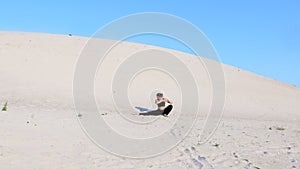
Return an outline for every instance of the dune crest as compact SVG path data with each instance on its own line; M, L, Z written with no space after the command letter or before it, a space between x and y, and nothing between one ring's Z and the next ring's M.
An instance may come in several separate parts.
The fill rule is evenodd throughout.
M203 65L198 64L196 56L172 50L140 44L123 42L119 45L123 54L136 49L157 49L176 54L191 70L199 71L199 77L195 77L201 89L199 93L203 98L200 108L201 113L194 128L183 142L166 154L143 161L123 159L107 153L96 146L87 138L78 123L73 102L73 77L77 59L89 38L85 37L32 33L10 32L1 31L0 36L0 104L4 105L7 100L7 111L0 112L0 166L7 168L135 168L218 168L234 166L238 168L250 167L255 168L270 168L299 167L299 157L300 149L299 145L300 99L300 89L291 85L287 84L227 65L222 64L225 80L225 97L223 119L211 139L206 143L199 145L197 139L204 123L209 109L212 93L209 79L205 72ZM113 104L101 96L108 96L103 88L99 87L95 89L99 95L96 96L101 102L104 111L102 115L124 134L130 135L133 129L127 128L115 122L116 114L110 114ZM146 79L142 76L138 76L139 81L132 84L129 93L137 102L135 106L142 106L149 103L149 97L141 93L148 87L138 88ZM158 133L160 125L171 126L173 120L170 116L170 120L163 124L158 122L156 128L144 128L145 132L135 131L139 136ZM180 103L176 82L164 85L172 86L176 92L165 91ZM107 61L107 69L114 68L108 64L120 60L120 53L113 53L111 59ZM154 76L166 80L166 75L150 71L146 73L149 77ZM108 42L108 40L99 39L99 44ZM154 78L149 80L154 80L148 83L156 86ZM203 62L213 62L203 58ZM96 83L102 82L96 78ZM172 130L174 135L179 134ZM108 80L111 75L107 75Z

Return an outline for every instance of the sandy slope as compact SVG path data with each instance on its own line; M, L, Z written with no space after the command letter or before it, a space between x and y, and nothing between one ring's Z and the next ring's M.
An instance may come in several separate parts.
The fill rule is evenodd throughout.
M0 112L0 168L117 168L202 168L231 168L300 168L300 111L300 89L286 84L226 65L223 65L226 83L226 98L223 118L219 127L209 141L202 145L198 144L198 136L205 121L212 96L209 80L202 65L198 63L196 57L179 52L143 45L131 43L121 43L118 53L112 53L106 63L106 70L113 69L115 64L121 62L123 56L133 51L155 48L175 54L193 71L198 75L196 79L200 89L199 93L206 99L202 100L200 107L200 115L194 128L184 141L167 153L161 156L144 160L133 160L120 158L105 152L92 143L81 129L74 111L72 96L72 85L73 75L78 56L88 39L74 36L26 33L0 32L0 103L9 102L8 112ZM150 79L150 83L141 83L151 77L156 77L166 82L161 86L176 103L181 102L175 85L168 84L168 77L158 73L149 71L145 76L140 76L128 91L137 105L147 105L149 95L142 92L153 87L159 87L155 79ZM159 133L159 128L152 127L147 129L140 128L135 130L116 120L118 114L112 113L104 114L105 118L117 129L127 135L134 133L140 136ZM111 112L112 103L104 97L109 95L103 87L96 87L95 91L100 94L96 96L103 111ZM173 114L168 121L161 119L157 125L166 127L170 126L178 113L175 109ZM108 73L104 75L100 74L96 77L96 84L103 82L102 78L106 78L104 85L109 85L109 78L113 75ZM275 128L282 127L286 130L280 131ZM106 43L106 40L100 40L100 43ZM220 147L212 146L218 143ZM211 62L204 59L203 62Z

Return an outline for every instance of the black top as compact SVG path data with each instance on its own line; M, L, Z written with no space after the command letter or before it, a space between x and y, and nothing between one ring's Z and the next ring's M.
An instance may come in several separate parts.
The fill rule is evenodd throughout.
M157 104L159 108L160 107L165 107L165 102L163 100L161 103Z

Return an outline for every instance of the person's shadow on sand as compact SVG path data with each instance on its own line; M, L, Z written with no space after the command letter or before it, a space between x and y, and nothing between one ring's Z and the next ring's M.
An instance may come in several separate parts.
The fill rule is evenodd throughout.
M146 116L158 116L162 115L162 111L158 110L152 110L145 108L136 106L135 108L139 110L140 111L139 115Z

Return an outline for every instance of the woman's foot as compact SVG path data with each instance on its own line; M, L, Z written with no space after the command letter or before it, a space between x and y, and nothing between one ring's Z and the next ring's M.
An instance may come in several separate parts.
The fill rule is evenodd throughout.
M140 115L140 113L138 112L133 112L132 115Z

